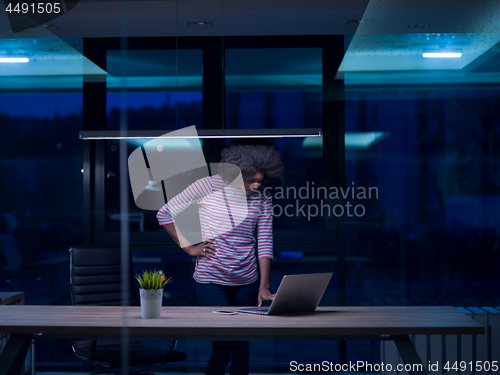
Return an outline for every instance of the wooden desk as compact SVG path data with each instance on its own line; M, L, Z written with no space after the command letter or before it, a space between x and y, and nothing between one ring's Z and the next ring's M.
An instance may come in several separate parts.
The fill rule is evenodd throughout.
M142 319L139 307L94 306L0 306L0 330L15 333L17 338L28 337L35 334L37 338L75 338L120 336L123 327L127 327L130 335L137 338L148 338L190 340L223 340L227 339L270 340L394 340L405 363L422 364L408 335L419 334L484 334L484 327L452 307L320 307L316 312L278 316L265 316L249 314L227 315L212 314L213 310L229 308L227 307L163 307L161 319ZM413 371L412 374L427 374L425 367L423 371Z
M25 300L24 299L24 292L0 292L0 305L24 305ZM0 356L6 346L7 336L11 333L5 332L0 332ZM1 369L1 363L0 366Z
M24 305L24 292L0 292L0 305ZM7 333L2 333L0 330L0 339L5 336L9 334ZM3 345L0 341L0 354L3 349Z

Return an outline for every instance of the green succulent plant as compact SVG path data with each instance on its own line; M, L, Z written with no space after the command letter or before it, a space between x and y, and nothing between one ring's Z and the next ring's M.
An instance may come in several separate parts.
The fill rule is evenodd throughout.
M142 275L136 274L135 278L139 283L141 289L148 290L155 290L162 289L167 283L171 282L171 277L167 279L163 272L157 270L153 271L149 271L145 270Z

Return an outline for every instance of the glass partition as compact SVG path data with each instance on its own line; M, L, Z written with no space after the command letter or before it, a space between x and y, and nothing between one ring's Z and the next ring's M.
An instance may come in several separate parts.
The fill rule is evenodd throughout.
M26 305L71 305L68 248L76 245L112 247L132 253L133 266L127 278L145 270L162 270L173 279L162 294L164 308L199 305L193 275L196 259L181 250L158 223L155 211L136 206L127 172L128 156L145 153L145 139L79 141L78 131L171 131L193 125L199 130L217 131L322 128L323 137L289 137L264 139L278 148L284 164L284 177L265 186L273 190L274 256L270 276L270 290L275 293L284 275L326 272L335 273L320 303L334 311L339 306L455 306L470 315L488 311L487 323L500 311L500 147L500 43L497 2L424 1L408 2L370 0L366 2L293 2L269 3L161 1L148 2L148 8L136 2L108 2L102 9L93 2L80 2L73 13L21 32L2 31L0 42L0 164L4 196L0 211L0 292L24 291ZM291 361L306 363L365 361L374 364L389 360L402 362L395 349L377 341L356 342L348 336L315 341L281 341L282 336L250 343L250 373L291 373ZM464 335L412 337L422 358L446 357L453 338L453 350L465 343L471 351L457 351L461 358L499 360L493 344L499 341L490 326L485 337ZM37 371L90 373L96 370L75 357L68 341L36 338ZM204 373L211 350L210 341L180 340L176 349L189 355L187 362L169 364L153 372ZM219 162L221 150L236 138L201 139L201 151L208 162ZM163 339L146 342L148 346L167 349L172 342ZM158 182L148 179L143 188L159 192ZM12 56L26 62L6 63ZM122 278L118 293L126 289ZM166 162L180 163L174 156Z

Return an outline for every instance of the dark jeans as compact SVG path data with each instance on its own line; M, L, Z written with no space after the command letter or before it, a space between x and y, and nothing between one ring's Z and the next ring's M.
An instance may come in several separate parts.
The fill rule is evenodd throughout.
M228 286L210 283L206 284L197 283L197 290L198 302L200 306L252 306L257 304L258 288L257 281L247 285L237 286ZM249 341L212 341L212 352L206 371L206 375L224 375L227 365L231 360L230 375L245 375L249 373Z

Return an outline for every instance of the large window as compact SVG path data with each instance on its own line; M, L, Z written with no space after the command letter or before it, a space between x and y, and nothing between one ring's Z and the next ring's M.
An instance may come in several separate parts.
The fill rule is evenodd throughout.
M83 99L82 91L84 74L81 68L84 63L81 39L42 39L20 38L0 41L0 48L5 55L14 50L29 51L31 61L27 63L0 64L0 166L2 201L0 208L0 292L24 292L25 305L71 305L69 285L69 247L83 243L82 197L83 193L82 143L77 136L82 127ZM58 341L40 348L37 360L78 362L66 341ZM90 70L99 75L99 70L90 61L85 61Z
M257 132L261 129L321 129L325 121L336 126L335 119L325 113L323 96L325 79L332 79L333 75L323 76L325 61L331 65L331 51L323 55L323 50L334 43L332 38L270 38L245 39L243 44L237 37L202 39L178 38L177 49L151 49L151 43L140 47L140 40L130 39L130 50L118 50L115 42L99 45L101 55L106 56L106 127L100 130L117 130L125 126L127 131L173 130L194 124L197 129L235 129ZM314 138L300 137L268 139L279 148L284 165L284 176L270 185L274 195L274 223L277 248L286 253L290 243L301 243L305 252L331 252L329 245L338 242L336 231L339 214L333 211L335 201L327 191L334 185L335 160L324 161L323 142L337 142L330 131L324 137ZM119 186L119 140L94 141L97 152L95 195L96 201L95 220L91 224L95 229L96 243L117 243L121 220ZM132 235L132 244L154 246L165 240L169 247L173 245L156 220L156 212L139 209L129 193L129 211L126 215ZM203 153L208 164L220 162L220 151L235 139L202 139ZM128 143L127 154L147 143L148 139L130 139ZM334 153L339 150L335 144L328 152ZM104 155L105 165L103 170L99 161ZM255 47L267 40L262 48ZM176 47L175 43L161 42ZM311 240L311 230L315 233Z
M500 135L498 131L500 120L498 82L483 83L484 74L494 75L500 56L494 54L480 58L470 67L463 60L424 59L411 41L418 40L426 46L441 40L462 42L479 36L460 34L433 34L426 37L418 33L398 36L401 43L407 43L411 49L385 57L388 65L387 70L375 71L363 61L362 54L352 54L344 60L351 61L353 72L345 65L346 95L346 186L375 187L378 194L370 197L355 197L354 204L362 204L366 209L365 216L346 218L346 256L358 262L348 262L349 300L352 304L437 304L491 306L499 293L498 274L498 233L500 194L500 184L498 179ZM399 53L414 54L412 72L398 71L392 64ZM380 60L384 52L382 47L371 51L374 61ZM457 69L461 75L452 74Z
M193 125L202 129L202 49L174 49L172 50L108 50L106 59L108 76L106 81L107 93L106 100L107 130L118 130L123 122L123 115L126 114L126 126L128 130L162 130L169 131ZM106 207L105 230L111 232L120 231L120 205L119 166L120 156L118 140L106 142L106 170L105 203ZM143 210L137 207L130 193L130 211L127 215L130 221L130 230L135 231L156 231L163 230L156 219L156 212ZM141 147L148 140L130 140L127 154L132 153L137 147Z
M232 48L226 50L225 57L226 87L226 127L230 129L309 128L322 128L323 113L322 108L323 81L322 76L322 48L252 48L242 49ZM275 224L276 231L294 231L325 230L325 217L310 207L321 207L320 199L314 199L311 194L312 187L324 186L322 139L294 138L279 138L274 141L280 152L284 165L284 175L279 183L274 184ZM301 195L304 199L299 198L299 191L302 187Z
M82 193L82 143L78 139L78 133L82 127L82 96L83 76L81 68L84 59L81 53L82 39L4 39L0 41L2 52L20 50L30 53L31 63L0 64L0 134L2 190L3 197L0 212L0 289L7 291L25 291L27 304L69 304L69 289L56 287L67 283L69 271L68 254L69 247L82 241L83 233L81 197ZM56 63L63 64L62 68L57 68ZM89 69L93 69L91 62Z
M107 113L107 130L116 130L120 128L120 113L123 108L127 108L127 129L132 130L169 130L193 125L202 128L202 51L198 49L187 50L183 49L177 50L107 50L107 95L106 99Z

